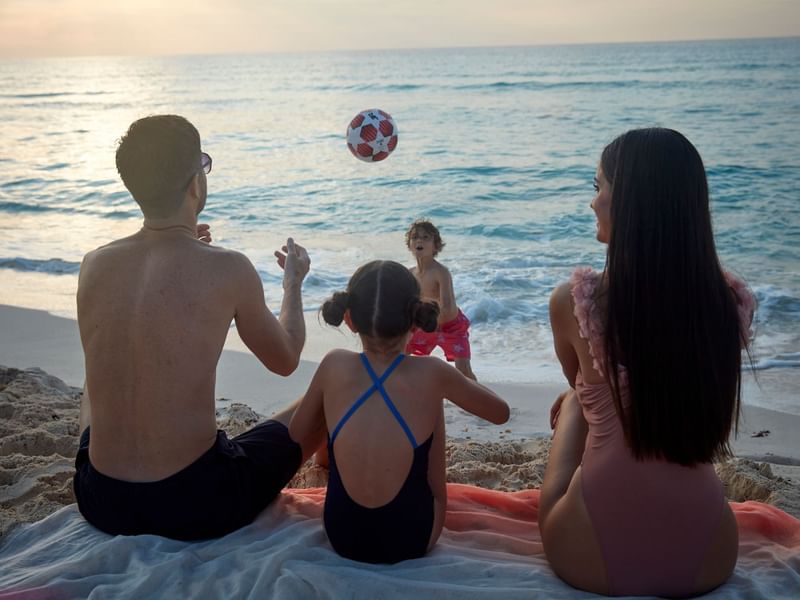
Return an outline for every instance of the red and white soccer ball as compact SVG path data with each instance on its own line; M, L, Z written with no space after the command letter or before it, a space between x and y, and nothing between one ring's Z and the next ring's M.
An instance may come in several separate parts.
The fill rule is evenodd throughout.
M392 117L387 113L379 109L363 110L353 118L347 128L346 137L348 147L354 156L362 161L373 162L384 160L396 148L398 140L398 133L396 125Z

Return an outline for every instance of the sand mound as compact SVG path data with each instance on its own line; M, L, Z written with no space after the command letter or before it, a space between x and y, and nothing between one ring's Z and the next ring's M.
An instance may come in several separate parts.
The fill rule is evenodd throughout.
M544 438L525 442L513 441L494 442L456 441L448 440L446 447L447 465L447 481L453 483L466 483L497 490L510 491L540 487L542 482L550 445L550 440Z
M714 466L725 487L726 498L736 501L756 500L774 505L788 513L800 518L800 493L792 482L773 473L771 464L740 458L735 458Z
M78 414L81 390L67 385L39 369L20 370L0 366L0 536L16 522L27 522L39 520L64 505L74 502L71 479L74 471L73 462L78 440Z

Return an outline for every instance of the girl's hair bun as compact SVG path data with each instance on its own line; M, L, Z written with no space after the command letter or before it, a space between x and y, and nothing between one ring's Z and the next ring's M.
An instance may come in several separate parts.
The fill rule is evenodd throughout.
M325 301L320 309L324 320L328 325L338 326L342 323L344 315L349 306L350 294L346 292L335 292L332 297Z
M426 332L431 332L436 330L438 324L439 308L437 302L422 301L417 298L411 304L411 316L412 324Z

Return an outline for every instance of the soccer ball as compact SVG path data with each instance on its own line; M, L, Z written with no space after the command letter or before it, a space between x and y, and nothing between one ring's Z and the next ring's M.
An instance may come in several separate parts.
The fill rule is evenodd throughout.
M346 133L347 146L355 157L366 162L375 162L383 160L396 148L398 140L398 132L393 118L387 113L379 109L371 109L363 111L356 115L348 125Z

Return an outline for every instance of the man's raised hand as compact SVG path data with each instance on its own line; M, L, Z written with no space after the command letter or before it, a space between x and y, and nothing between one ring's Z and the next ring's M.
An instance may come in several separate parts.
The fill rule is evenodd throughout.
M298 283L302 281L308 272L310 267L310 259L305 248L297 243L290 237L280 251L275 251L274 254L280 267L284 270L284 274L283 283L285 288L294 283Z

